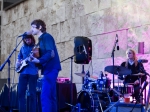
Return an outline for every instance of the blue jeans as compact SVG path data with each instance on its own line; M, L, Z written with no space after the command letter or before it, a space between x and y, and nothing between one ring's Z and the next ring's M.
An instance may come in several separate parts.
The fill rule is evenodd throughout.
M57 112L57 98L56 94L57 96L56 91L56 81L59 71L56 69L53 70L48 73L49 74L44 75L42 82L42 85L41 98L42 112Z
M19 107L19 112L26 112L26 93L28 83L29 85L29 91L30 95L29 106L29 112L36 112L36 91L37 81L38 75L32 75L24 74L20 74L19 78L18 91Z

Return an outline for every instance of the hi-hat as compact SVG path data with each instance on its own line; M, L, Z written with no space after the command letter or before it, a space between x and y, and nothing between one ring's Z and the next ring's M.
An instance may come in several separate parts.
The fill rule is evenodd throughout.
M74 73L79 76L84 77L86 76L85 73ZM90 78L97 79L99 78L96 76L90 75L89 79Z
M131 70L130 70L127 68L120 66L113 65L115 66L111 65L110 66L106 66L105 68L105 72L106 71L112 74L121 75L130 75L131 74Z

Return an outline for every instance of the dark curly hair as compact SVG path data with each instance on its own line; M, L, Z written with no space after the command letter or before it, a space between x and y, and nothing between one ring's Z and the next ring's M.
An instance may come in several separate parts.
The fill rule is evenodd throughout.
M36 28L39 29L41 25L42 28L41 29L40 28L41 32L46 32L46 25L44 21L40 19L35 19L37 20L33 20L31 23L31 25L36 25Z
M34 36L32 35L24 35L23 38L23 42L26 46L27 45L25 41L25 39L30 38L31 38L31 45L35 45L35 41L36 43Z

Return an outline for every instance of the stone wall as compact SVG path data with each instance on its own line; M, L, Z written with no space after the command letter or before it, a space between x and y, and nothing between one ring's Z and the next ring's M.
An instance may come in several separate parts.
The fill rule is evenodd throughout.
M146 59L150 59L150 25L150 9L149 11L150 4L150 0L28 0L14 7L7 11L4 11L2 15L1 42L2 42L2 62L4 62L15 47L17 40L17 44L22 38L17 39L17 36L23 33L29 29L31 21L35 19L41 19L45 21L47 25L47 32L51 33L54 37L56 41L59 54L61 61L73 55L74 53L74 38L77 36L84 36L90 38L92 41L92 48L93 54L91 63L85 65L85 71L89 70L91 75L99 75L99 71L104 71L104 68L109 65L112 65L112 60L111 55L117 33L119 40L119 45L120 49L115 51L115 65L120 65L126 58L125 52L127 48L134 48L138 53L138 42L144 42L144 54L139 54L138 58ZM73 82L77 84L78 90L82 89L81 88L82 78L74 74L75 73L80 73L82 70L82 65L80 64L73 63L73 77ZM70 77L70 59L69 59L62 63L62 70L58 76ZM15 55L13 54L11 58L11 82L15 81L16 83L18 80L18 74L15 73L14 70ZM7 63L6 65L1 73L1 78L8 78ZM150 61L148 63L144 64L146 71L150 73L150 69L149 67ZM16 55L18 53L20 46L17 48ZM109 74L109 77L112 78L112 74Z

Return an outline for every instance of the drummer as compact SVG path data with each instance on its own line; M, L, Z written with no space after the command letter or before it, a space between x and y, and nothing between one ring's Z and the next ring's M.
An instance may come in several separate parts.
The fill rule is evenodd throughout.
M140 62L138 62L135 51L132 49L128 49L126 52L127 60L120 65L124 67L125 67L131 70L131 74L128 75L123 78L124 77L119 77L122 79L124 79L124 84L128 84L132 83L134 88L134 91L133 96L139 104L140 102L139 96L140 92L140 79L141 81L141 86L142 84L146 79L146 74L145 76L143 69L144 71L144 67L142 63Z

